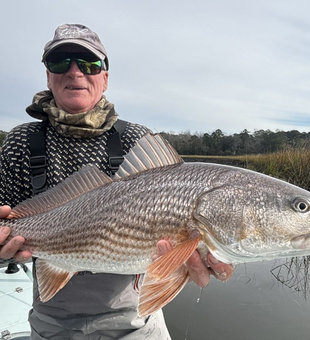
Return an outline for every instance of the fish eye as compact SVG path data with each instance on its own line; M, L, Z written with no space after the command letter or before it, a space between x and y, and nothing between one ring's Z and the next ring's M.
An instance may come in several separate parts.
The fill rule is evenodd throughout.
M293 206L296 211L304 213L309 211L310 210L310 206L308 201L307 201L303 199L299 198L294 201Z

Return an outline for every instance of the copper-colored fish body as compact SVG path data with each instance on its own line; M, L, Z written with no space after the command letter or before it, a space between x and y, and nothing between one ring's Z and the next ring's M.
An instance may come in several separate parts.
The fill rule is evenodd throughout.
M175 150L158 135L148 135L142 138L125 158L124 162L113 179L102 173L94 166L87 166L50 190L20 204L12 210L9 220L0 220L0 226L7 225L12 228L12 235L23 235L26 240L24 247L32 251L37 260L36 265L41 301L48 301L67 283L75 272L86 270L90 271L123 274L147 273L141 291L139 312L142 316L150 314L170 301L188 281L188 273L184 264L197 247L203 254L210 250L220 261L236 263L310 254L310 216L310 193L285 182L247 170L222 165L202 163L184 163ZM156 252L156 243L163 238L169 240L175 249L153 263L151 258Z

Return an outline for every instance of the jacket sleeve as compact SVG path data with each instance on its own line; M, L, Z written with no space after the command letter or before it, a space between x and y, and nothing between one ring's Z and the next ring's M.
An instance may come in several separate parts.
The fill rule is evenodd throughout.
M18 163L19 160L17 148L12 141L10 134L9 134L3 144L0 155L0 205L8 205L12 207L19 203L21 191L20 186L19 169L20 167Z
M27 198L31 197L31 183L29 167L29 162L30 152L28 142L28 136L29 124L24 124L13 129L7 136L3 144L0 154L0 206L5 204L13 207Z
M1 150L0 157L0 205L12 205L12 191L9 184L12 180L12 172L8 164L8 161L7 156L5 150L6 150L6 146L5 141L4 143Z

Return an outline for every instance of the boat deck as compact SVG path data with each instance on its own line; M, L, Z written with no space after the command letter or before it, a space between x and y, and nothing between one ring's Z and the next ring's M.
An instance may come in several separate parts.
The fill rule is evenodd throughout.
M8 270L8 261L2 261L0 264L0 307L1 305L0 314L0 339L15 339L24 340L29 339L30 331L30 327L27 320L29 311L32 307L32 263L28 263L25 265L10 264L10 268ZM17 272L13 272L17 269Z

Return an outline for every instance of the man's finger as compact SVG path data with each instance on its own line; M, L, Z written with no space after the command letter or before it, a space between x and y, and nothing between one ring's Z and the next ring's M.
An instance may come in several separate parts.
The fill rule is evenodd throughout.
M0 218L5 218L10 214L11 210L12 209L8 206L6 205L4 206L0 206Z
M198 251L195 251L191 256L187 262L187 267L191 278L198 286L203 287L207 286L209 284L210 280L210 272L208 268L205 265Z
M19 251L15 254L14 259L17 262L25 262L29 260L32 256L32 253L29 251Z
M233 273L233 266L229 264L226 264L217 260L213 255L209 253L207 256L207 262L212 270L211 273L218 279L222 281L226 281L230 279L232 277Z
M3 259L9 259L13 257L20 248L21 246L24 242L25 241L23 237L19 236L16 236L8 242L8 243L1 247L0 252L0 258ZM3 235L3 229L5 233L7 227L3 227L1 230L1 231Z
M171 245L168 241L164 240L160 240L157 244L157 253L152 256L152 260L154 261L161 256L165 255L165 254L171 250L172 250L172 246Z

